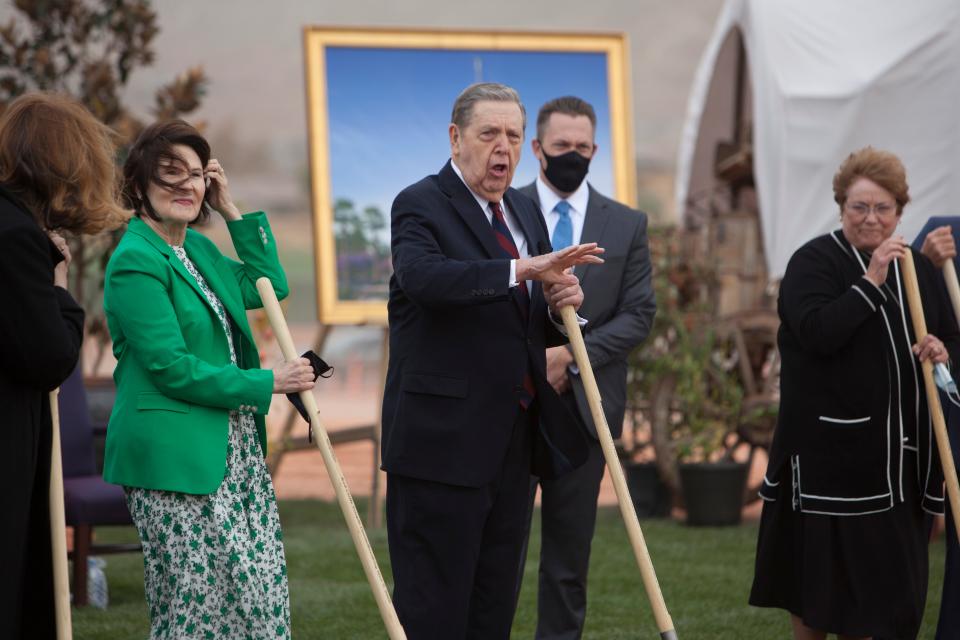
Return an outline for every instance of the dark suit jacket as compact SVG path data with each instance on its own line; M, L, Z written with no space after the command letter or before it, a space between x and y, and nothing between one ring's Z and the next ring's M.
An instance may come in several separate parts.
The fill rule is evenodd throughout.
M946 538L947 549L943 589L941 603L951 603L960 601L960 556L957 538L949 508L945 520L947 529ZM941 392L941 404L945 415L955 466L960 466L958 455L960 448L960 410ZM912 245L916 250L920 251L927 234L940 226L949 225L952 229L952 234L955 239L960 238L960 216L935 216L930 218L917 235ZM960 609L950 606L941 606L935 638L948 638L960 628ZM954 258L954 267L960 274L960 256ZM953 377L957 377L955 364Z
M583 265L575 269L584 292L584 302L579 311L580 315L588 320L584 333L584 340L602 398L605 417L615 439L621 435L626 403L627 356L649 335L656 309L647 236L647 215L606 197L589 186L589 197L580 243L596 242L605 249L603 265ZM579 413L592 435L597 436L580 375L571 375L571 385ZM535 181L519 190L541 207Z
M544 425L535 444L538 472L550 476L583 463L585 434L547 382L545 374L545 348L567 342L548 318L547 308L539 282L532 286L528 319L525 323L516 290L508 287L509 264L476 200L448 163L438 172L403 190L391 207L393 272L389 293L390 354L383 406L382 467L390 473L456 485L477 487L493 480L502 463L518 411L523 379L529 361ZM532 255L550 251L546 228L538 211L529 200L510 188L504 196L507 207L520 222Z

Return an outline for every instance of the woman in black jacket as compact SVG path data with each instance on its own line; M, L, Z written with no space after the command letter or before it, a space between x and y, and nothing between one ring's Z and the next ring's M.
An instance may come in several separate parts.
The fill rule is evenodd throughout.
M122 221L125 212L117 205L113 146L107 129L79 104L66 97L31 93L12 102L0 120L0 279L4 302L0 318L0 404L5 412L0 422L0 499L0 546L5 556L0 585L0 638L54 639L52 556L48 499L52 433L48 394L67 378L78 362L83 333L83 311L66 290L70 253L58 230L93 233Z
M839 206L841 229L809 241L792 256L781 284L778 308L781 324L778 340L782 358L780 413L761 495L764 499L751 604L789 610L796 639L821 639L829 632L847 638L915 639L924 609L927 584L927 539L924 512L942 514L944 505L941 468L934 443L919 361L960 362L960 337L932 263L894 234L909 196L903 165L895 155L868 147L849 155L834 177L834 197ZM898 259L909 250L914 255L929 335L917 345Z

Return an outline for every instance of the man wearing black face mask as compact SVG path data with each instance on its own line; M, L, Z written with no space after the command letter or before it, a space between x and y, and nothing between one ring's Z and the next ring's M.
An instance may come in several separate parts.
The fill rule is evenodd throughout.
M595 142L596 115L590 104L576 97L560 97L545 104L538 113L536 138L531 147L542 168L535 182L519 190L540 205L554 249L583 242L597 242L606 249L604 264L575 268L585 295L580 314L589 320L584 339L603 401L605 416L615 439L621 434L625 410L627 355L648 336L655 312L645 214L622 205L596 192L585 180L591 160L597 149ZM547 348L547 379L591 433L587 462L577 470L556 479L531 478L530 517L538 484L541 488L542 541L539 574L537 639L581 638L585 618L587 573L600 484L606 466L580 378L568 347Z

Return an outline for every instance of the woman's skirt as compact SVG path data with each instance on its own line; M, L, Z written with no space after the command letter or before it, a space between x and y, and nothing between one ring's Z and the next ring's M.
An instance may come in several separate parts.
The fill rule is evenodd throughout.
M782 608L801 618L806 626L816 630L852 636L882 638L886 640L915 640L925 607L928 573L928 517L920 508L917 484L908 480L916 477L915 453L906 452L903 475L905 500L889 510L873 514L838 516L807 514L792 510L791 500L783 498L764 504L759 532L755 574L750 600L753 606ZM791 485L788 474L781 479L785 488Z
M231 412L225 479L216 492L206 496L126 487L128 506L143 545L145 590L151 623L150 639L199 638L270 640L290 637L290 618L287 574L277 507L272 482L263 459L254 420L250 414Z

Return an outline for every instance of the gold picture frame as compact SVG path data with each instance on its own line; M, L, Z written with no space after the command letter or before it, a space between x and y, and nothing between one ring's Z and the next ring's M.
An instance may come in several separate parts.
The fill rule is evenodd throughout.
M636 183L628 61L628 43L625 34L335 28L307 26L304 31L310 170L318 318L324 324L385 324L389 242L384 245L383 219L389 232L389 209L385 199L360 211L357 206L365 203L334 196L335 181L356 183L355 174L371 169L367 184L379 184L384 171L376 168L385 160L407 171L415 167L417 177L393 186L393 195L415 181L438 170L450 153L417 163L408 152L429 146L395 137L399 128L403 134L403 110L422 98L428 106L413 109L422 124L428 111L436 134L446 140L449 111L457 94L474 80L497 81L517 87L528 111L527 133L521 163L534 157L529 148L529 132L535 131L536 109L547 99L563 95L579 95L597 106L599 151L591 167L590 182L604 146L600 140L602 120L607 151L602 166L609 167L605 191L624 203L636 206ZM339 254L338 242L346 246L348 219L358 225L368 212L376 247L360 252ZM376 114L365 126L343 126L360 144L330 124L333 111L352 119L367 109ZM471 56L475 78L461 77L465 56ZM365 135L382 124L384 149L376 149L379 138ZM524 97L523 82L531 83L530 94L541 96L535 105ZM363 272L368 280L353 287L352 268ZM596 94L591 98L577 90L589 82ZM361 165L340 171L332 162L348 162ZM486 64L494 69L489 78L477 71ZM573 67L584 70L580 81L570 72ZM530 167L523 183L514 178L514 187L530 181ZM430 146L438 148L436 136L430 135ZM331 153L331 141L340 149ZM390 81L407 84L389 87ZM349 266L359 260L361 267Z

